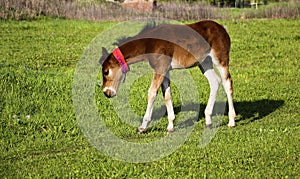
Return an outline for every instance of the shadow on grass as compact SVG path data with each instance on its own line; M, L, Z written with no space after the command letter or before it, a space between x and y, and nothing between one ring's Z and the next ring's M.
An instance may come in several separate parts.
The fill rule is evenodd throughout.
M251 101L247 101L235 102L234 104L237 116L236 123L239 125L245 125L255 121L260 120L266 116L267 116L278 109L279 108L284 105L284 100L277 100L261 99L263 100ZM188 120L183 124L183 123L179 124L183 127L186 126L190 126L194 124L194 122L198 121L206 116L204 116L204 112L206 105L207 104L200 103L200 110L199 108L199 104L197 104L191 103L193 104L188 104L183 107L181 106L175 106L174 109L175 114L178 114L182 111L199 111L198 117L196 120L195 118ZM226 104L223 102L219 102L215 104L214 108L213 115L222 114L220 115L224 114L226 118L228 114L228 110L227 101ZM164 112L166 113L166 108L167 107L163 106L162 107L154 111L153 112L153 120L159 120L158 115ZM223 107L226 106L225 108Z
M261 99L263 100L253 101L249 101L235 102L235 108L236 112L239 117L239 118L236 119L236 122L240 124L238 125L245 125L254 121L259 120L272 113L282 106L283 106L284 102L284 100L277 100Z

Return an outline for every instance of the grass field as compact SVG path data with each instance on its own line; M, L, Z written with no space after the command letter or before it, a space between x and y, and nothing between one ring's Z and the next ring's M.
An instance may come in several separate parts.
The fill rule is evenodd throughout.
M16 178L25 177L54 177L63 178L96 176L102 178L106 177L117 178L181 178L185 177L196 178L200 177L215 178L225 177L229 178L299 178L300 162L300 121L299 63L300 53L300 37L299 32L300 20L274 20L218 21L226 26L232 39L231 58L231 72L234 82L234 98L237 115L237 126L231 129L224 125L220 126L214 138L205 148L199 148L200 140L204 127L204 120L203 111L209 94L207 82L198 69L189 69L199 88L200 117L187 141L178 149L168 156L157 161L145 163L129 163L115 160L105 155L90 144L79 128L73 109L72 94L72 88L73 78L77 63L88 44L101 32L113 26L117 22L99 22L53 19L46 18L34 21L0 21L0 135L0 177ZM126 140L133 140L139 142L151 141L164 137L167 120L166 116L150 128L147 134L140 135L136 134L136 128L123 123L113 113L106 123L115 134ZM143 84L141 89L134 85L132 91L141 91L140 96L130 95L131 106L142 115L146 107L146 96L148 84ZM99 111L110 117L111 105L101 92L100 87L96 87L96 101ZM177 109L180 105L178 95L174 89L174 105ZM143 83L137 80L137 84ZM178 110L176 117L180 115Z

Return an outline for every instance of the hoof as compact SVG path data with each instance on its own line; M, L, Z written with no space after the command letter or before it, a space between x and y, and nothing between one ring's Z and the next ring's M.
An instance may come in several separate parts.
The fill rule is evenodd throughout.
M235 127L235 121L233 120L229 120L228 127L231 128Z
M146 129L145 128L141 128L141 127L137 129L137 133L140 134L147 132L146 131Z
M167 129L167 133L171 133L174 132L174 128L170 128L172 129Z
M206 129L212 129L212 124L206 124Z

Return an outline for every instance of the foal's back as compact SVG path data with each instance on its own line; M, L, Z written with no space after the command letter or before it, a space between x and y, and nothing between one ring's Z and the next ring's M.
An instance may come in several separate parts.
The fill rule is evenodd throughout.
M206 56L210 53L214 53L214 55L219 64L223 66L228 66L230 46L230 38L224 27L217 23L213 21L205 20L207 21L200 21L196 23L185 25L179 25L171 24L161 25L149 30L143 32L135 37L137 39L142 39L151 38L146 41L156 41L155 42L155 48L163 47L166 48L165 44L162 46L158 43L164 43L163 41L167 41L173 44L172 45L168 45L168 49L172 48L172 50L174 53L172 57L183 67L186 68L196 65L200 61L204 60ZM153 49L153 43L151 42L152 46Z
M199 33L206 41L210 46L213 52L219 63L223 66L228 66L229 59L230 43L230 38L225 28L221 25L213 21L212 21L206 20L208 21L202 21L195 23L187 25Z

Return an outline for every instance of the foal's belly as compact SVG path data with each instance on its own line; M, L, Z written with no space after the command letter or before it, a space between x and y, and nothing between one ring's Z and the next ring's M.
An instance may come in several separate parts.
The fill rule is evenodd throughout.
M203 59L196 59L192 56L191 56L184 58L185 57L174 58L172 59L171 64L171 69L182 69L194 67L199 65L199 64ZM207 56L207 55L204 57L204 60Z
M196 50L192 53L189 51L180 47L177 47L176 45L174 52L171 64L171 68L174 69L179 69L190 68L196 66L198 66L200 62L206 58L209 55L210 49L208 48L201 47Z
M185 68L175 60L173 59L171 63L171 69L180 69Z
M199 65L199 61L195 61L195 59L192 63L191 61L188 63L183 64L178 62L179 61L173 60L172 59L171 65L171 69L182 69L194 67Z

